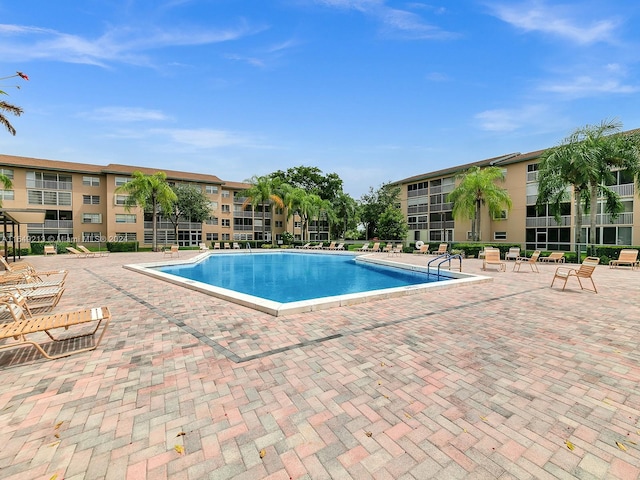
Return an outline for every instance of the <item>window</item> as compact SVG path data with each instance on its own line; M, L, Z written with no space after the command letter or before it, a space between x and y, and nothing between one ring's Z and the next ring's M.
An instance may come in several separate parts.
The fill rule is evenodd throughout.
M498 214L493 216L493 220L506 220L508 217L508 212L505 210L501 210Z
M135 241L137 240L137 234L134 232L117 232L116 235L116 241L120 242Z
M125 184L129 183L132 179L128 177L115 177L115 185L116 187L125 185Z
M230 213L230 205L221 205L221 209L222 213Z
M14 171L15 170L11 169L0 168L0 174L4 175L7 177L12 180L14 179Z
M208 225L218 225L218 218L216 217L210 217L204 222Z
M72 177L69 175L51 173L35 172L26 172L26 187L29 188L54 189L59 190L72 190Z
M69 192L46 191L36 190L28 190L27 197L28 195L28 204L33 205L62 205L69 206L72 204L71 199L71 193Z
M230 196L230 191L226 190L222 190L221 194L222 198L229 198Z
M100 242L102 239L101 233L99 232L82 232L82 241L85 242Z
M494 240L506 240L507 238L507 233L503 231L504 232L494 232Z
M14 190L0 190L0 199L3 200L14 200Z
M102 214L94 213L83 213L82 219L82 223L90 223L101 224L102 222Z
M283 226L283 222L281 221L275 221L275 227L278 228L282 228Z
M230 227L230 219L222 219L221 222L222 227Z
M226 241L230 240L230 234L228 233L223 233L221 236L221 240Z
M99 205L100 203L100 197L95 195L83 195L83 204L95 205Z
M114 205L124 206L126 203L128 196L124 195L115 195L114 198Z
M218 239L218 233L206 233L206 240L209 241L217 241Z
M116 213L115 218L116 223L136 223L136 215L134 214L117 214Z
M211 212L213 212L217 211L218 207L218 202L210 202L209 204L209 208Z
M205 193L208 194L217 194L218 192L218 186L210 185L206 185L205 188Z
M294 221L294 228L297 228L298 229L302 227L302 222L300 221Z
M99 186L100 184L100 177L84 176L82 182L83 186Z

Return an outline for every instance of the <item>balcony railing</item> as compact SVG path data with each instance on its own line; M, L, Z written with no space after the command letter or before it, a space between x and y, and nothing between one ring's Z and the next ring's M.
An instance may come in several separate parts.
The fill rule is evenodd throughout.
M31 189L35 188L42 189L69 190L72 190L72 182L63 181L45 180L27 180L26 187Z
M415 206L409 206L408 209L408 214L428 213L428 205L417 205Z
M608 187L620 196L632 196L634 195L635 185L633 184L626 184L622 185L614 185Z
M620 213L615 219L611 214L596 214L596 225L633 225L633 213L631 212ZM583 225L590 225L590 215L583 215Z
M425 189L412 190L407 192L407 196L409 197L413 197L424 196L428 195L428 189L424 188Z
M567 226L571 226L571 218L570 214L565 216L561 216L559 224L554 217L530 217L526 218L526 227L550 227Z

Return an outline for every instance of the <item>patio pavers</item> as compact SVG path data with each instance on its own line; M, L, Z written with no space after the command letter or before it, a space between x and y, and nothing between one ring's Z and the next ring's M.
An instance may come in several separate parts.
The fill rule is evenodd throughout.
M98 350L53 361L43 360L27 348L0 352L0 418L5 444L0 453L2 479L86 479L157 478L270 479L579 478L640 479L640 372L638 342L640 272L599 266L594 275L599 294L579 290L571 281L566 292L549 288L556 265L540 265L540 273L512 272L480 271L481 260L464 260L463 271L493 276L494 282L283 317L274 317L123 269L122 264L162 260L162 253L138 253L83 259L63 255L27 258L41 269L68 268L67 290L56 310L108 304L113 314L111 326ZM426 263L425 256L404 254L393 261Z

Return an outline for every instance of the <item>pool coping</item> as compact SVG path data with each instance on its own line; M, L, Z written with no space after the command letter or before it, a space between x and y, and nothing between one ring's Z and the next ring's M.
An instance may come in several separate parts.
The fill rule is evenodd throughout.
M275 316L289 315L363 303L384 299L400 297L465 286L470 284L492 282L492 277L445 270L447 276L455 278L449 280L409 286L375 290L286 303L277 302L192 280L156 270L153 268L175 265L187 265L197 263L212 255L223 254L266 254L283 253L304 254L308 253L332 255L355 255L358 261L389 267L424 273L429 271L428 267L403 262L393 259L386 259L359 252L324 251L301 249L284 251L280 250L264 250L249 252L245 250L208 251L188 259L171 259L146 263L122 265L124 268L221 299ZM431 267L430 272L435 275L436 271Z

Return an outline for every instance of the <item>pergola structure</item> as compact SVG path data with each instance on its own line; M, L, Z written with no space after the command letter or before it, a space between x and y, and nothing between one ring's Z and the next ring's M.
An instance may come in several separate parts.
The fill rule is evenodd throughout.
M15 262L17 252L18 259L20 256L20 247L22 238L21 231L21 225L31 223L44 223L45 214L45 210L27 209L0 209L0 223L2 226L2 240L0 243L2 250L2 256L8 258L8 247L11 246L13 254L12 257Z

